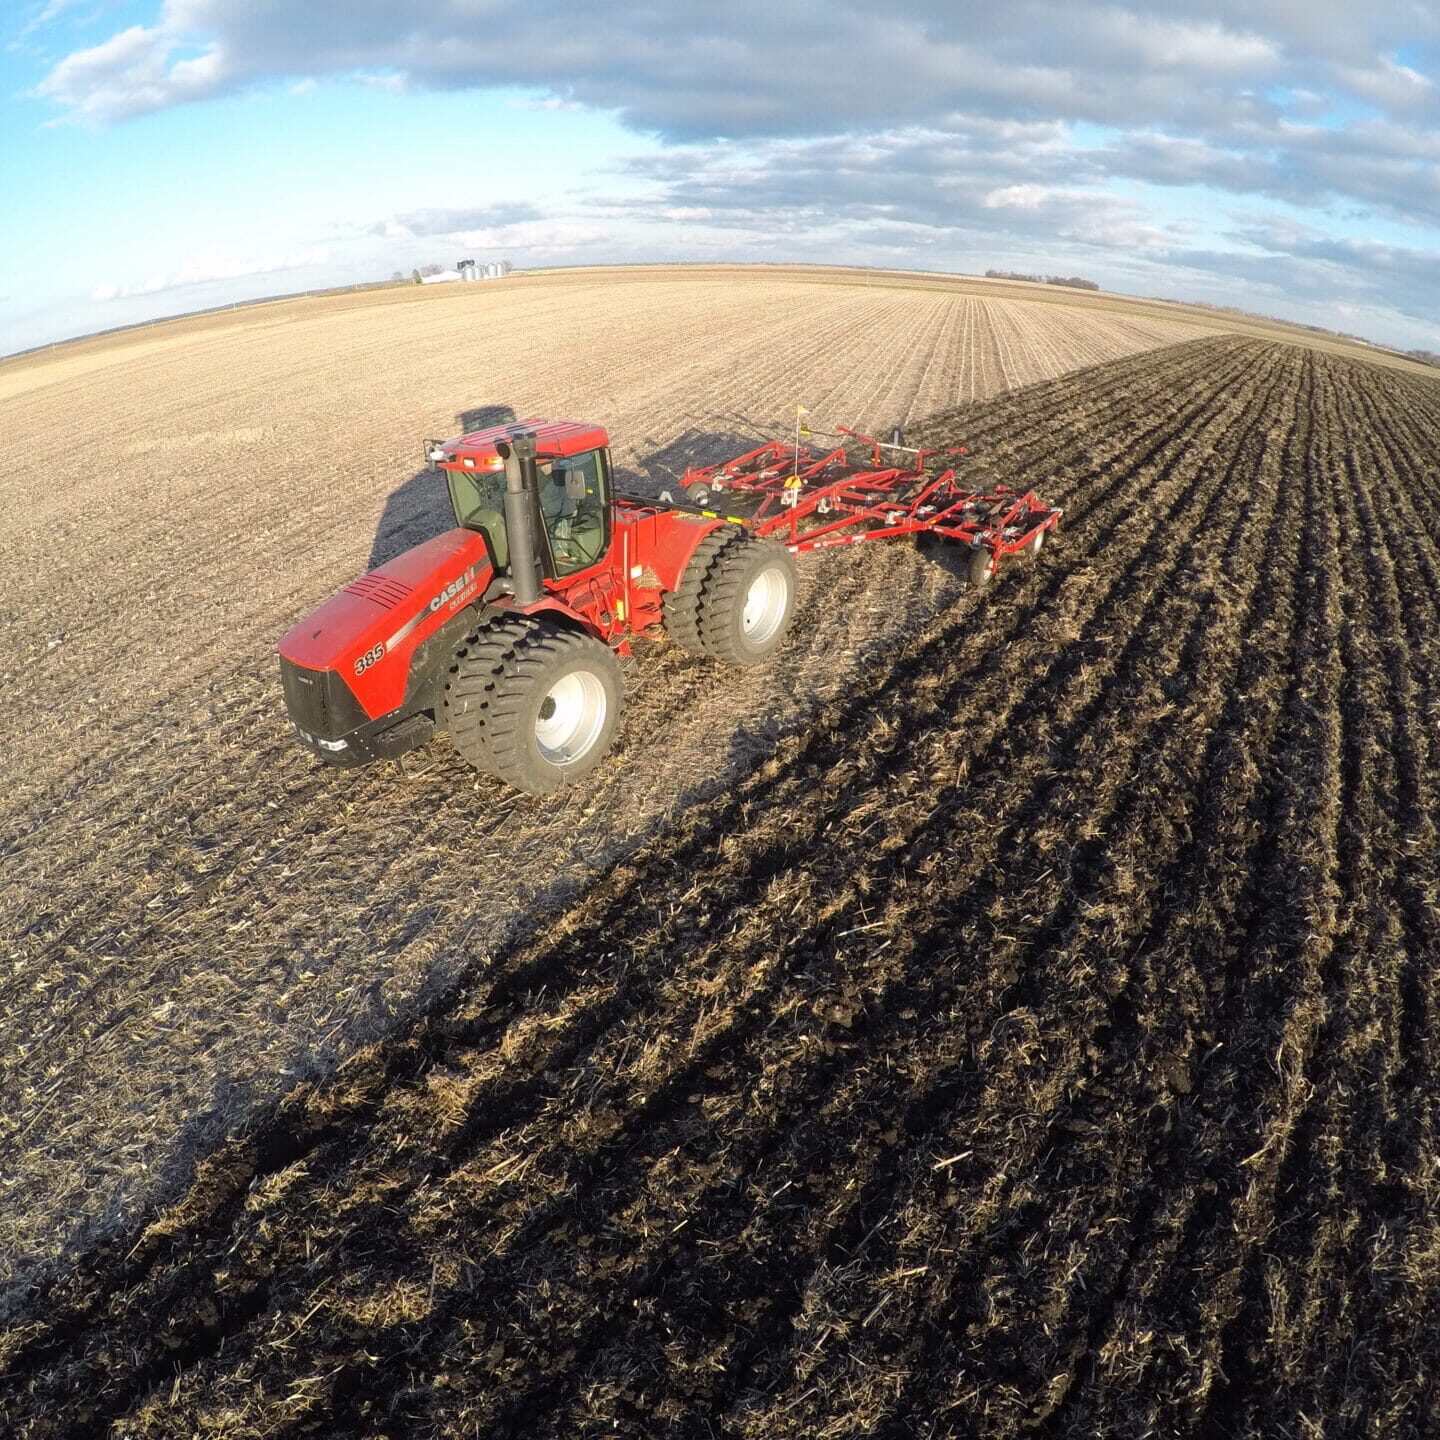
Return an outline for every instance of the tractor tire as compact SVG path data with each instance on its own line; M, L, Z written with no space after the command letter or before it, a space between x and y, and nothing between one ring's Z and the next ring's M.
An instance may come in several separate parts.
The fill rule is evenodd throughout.
M713 561L700 588L696 621L703 652L726 663L747 666L762 662L782 644L793 618L798 587L798 575L793 558L784 545L743 535L724 548Z
M443 700L443 721L458 751L473 766L488 773L496 774L486 742L485 719L497 680L504 674L506 663L513 663L519 648L536 623L522 617L483 626L468 634L453 656L445 686Z
M668 637L681 648L695 655L706 655L699 631L699 607L701 591L710 570L720 552L731 543L743 541L743 532L732 526L719 527L705 536L696 547L676 589L664 596L664 628Z
M445 698L446 715L456 747L470 763L519 790L539 796L552 793L583 777L605 757L612 745L623 704L623 680L615 655L595 637L541 621L513 620L487 628L459 651Z
M988 584L994 577L996 566L995 556L985 545L979 545L972 552L967 573L969 587L978 589Z

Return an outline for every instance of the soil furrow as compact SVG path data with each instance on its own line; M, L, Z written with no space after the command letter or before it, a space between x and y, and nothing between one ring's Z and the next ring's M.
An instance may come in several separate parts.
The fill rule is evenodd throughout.
M0 911L17 935L0 1052L5 1250L16 1268L0 1314L0 1430L22 1436L421 1434L1045 1435L1381 1433L1421 1439L1436 1421L1436 1011L1440 542L1429 442L1440 408L1433 382L1324 353L1216 335L969 404L1049 370L1155 343L1146 315L1116 315L1108 332L1067 306L904 286L773 285L761 307L729 286L634 282L614 298L684 297L687 326L660 332L639 311L564 371L462 346L422 363L434 318L381 335L340 314L325 334L357 367L357 479L308 496L285 475L326 424L313 357L260 330L195 342L191 368L269 357L250 402L281 428L252 434L220 386L195 408L181 449L123 416L111 428L123 515L66 582L167 607L236 589L234 653L202 636L171 672L143 654L134 668L158 699L73 686L106 636L68 632L21 667L22 694L133 749L62 753L52 717L31 737L0 845L16 880ZM384 365L447 395L460 372L515 413L608 406L627 485L658 489L689 456L712 460L792 421L798 401L821 423L906 421L910 443L967 445L975 479L1035 489L1066 512L1043 556L969 596L950 552L890 547L814 560L783 669L724 675L660 648L639 657L631 721L588 790L539 805L475 780L441 744L429 772L317 777L285 743L260 680L274 611L355 568L350 507L406 468L400 406L367 373ZM516 344L542 354L581 293L570 275L550 289L494 291ZM404 548L429 523L424 488L407 490L375 547ZM125 372L135 406L154 410L176 362L158 350ZM68 517L53 507L13 528L28 567ZM26 426L73 386L5 401ZM70 826L90 843L52 856L28 837ZM96 493L82 453L62 462L77 505ZM228 538L246 531L266 585ZM167 511L196 522L160 536Z

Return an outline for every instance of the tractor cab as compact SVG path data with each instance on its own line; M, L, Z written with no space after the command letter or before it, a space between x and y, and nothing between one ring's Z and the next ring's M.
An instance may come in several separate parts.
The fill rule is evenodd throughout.
M561 579L597 564L608 553L611 531L611 485L608 436L603 428L574 422L549 422L536 420L495 427L447 441L426 441L426 458L433 468L444 470L457 526L480 533L498 572L510 570L515 511L507 511L506 456L517 437L533 435L535 447L535 480L528 524L541 570L547 579Z

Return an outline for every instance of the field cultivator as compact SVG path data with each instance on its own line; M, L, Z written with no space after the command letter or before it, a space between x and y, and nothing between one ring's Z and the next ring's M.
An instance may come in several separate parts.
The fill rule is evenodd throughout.
M970 583L988 583L1005 556L1039 552L1046 534L1058 525L1062 512L1039 501L1033 492L971 490L963 482L952 457L965 457L966 449L920 450L882 442L841 427L836 447L823 451L805 444L771 441L727 462L688 470L680 483L688 499L707 513L743 525L758 537L780 540L792 554L931 532L971 549ZM705 509L720 494L735 513L721 516L718 508ZM884 454L913 456L909 466L884 463Z
M608 433L590 423L532 420L424 443L427 461L446 474L456 526L355 580L291 630L280 642L281 678L289 716L303 744L328 764L345 767L398 757L446 729L462 757L519 789L545 794L581 779L613 743L623 698L622 658L637 637L664 638L695 654L735 665L757 665L780 647L793 620L799 579L793 556L815 550L928 533L967 548L970 583L988 584L1005 556L1038 550L1061 516L1029 492L967 489L956 468L964 450L912 450L844 431L829 451L774 440L730 461L685 472L683 501L618 494L612 484Z

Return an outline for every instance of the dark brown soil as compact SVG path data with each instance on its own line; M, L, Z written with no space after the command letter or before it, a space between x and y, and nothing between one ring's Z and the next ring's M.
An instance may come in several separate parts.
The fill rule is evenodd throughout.
M885 427L1108 360L1215 333L1189 317L1115 309L994 298L989 282L828 283L682 266L670 271L524 277L502 286L403 287L340 300L288 301L81 345L0 366L0 1080L0 1319L44 1268L149 1215L237 1125L473 977L685 807L723 789L789 730L956 602L964 581L900 548L813 557L784 663L724 675L667 645L650 645L626 681L632 699L613 760L563 796L524 797L466 766L446 737L403 764L329 771L295 744L276 686L276 637L358 573L451 526L442 477L417 464L418 440L539 413L605 421L623 487L655 494L689 463L724 459L792 426L801 400L817 426Z
M1063 531L1038 560L951 607L786 734L726 794L682 814L597 878L564 916L462 980L409 1026L285 1101L201 1164L186 1193L146 1223L57 1267L0 1330L0 1426L18 1436L558 1435L847 1436L1432 1436L1440 1433L1440 1038L1435 1034L1440 928L1435 819L1440 810L1440 386L1286 345L1223 339L1100 368L933 422L928 437L968 441L992 478L1032 485L1067 508Z

